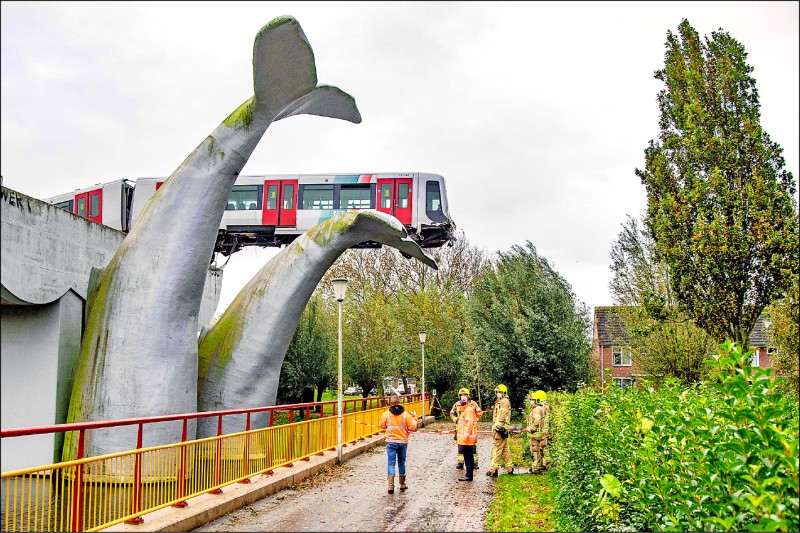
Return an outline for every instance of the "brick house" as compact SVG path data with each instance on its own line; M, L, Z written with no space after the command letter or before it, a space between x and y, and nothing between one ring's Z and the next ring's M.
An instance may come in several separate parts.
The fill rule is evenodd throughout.
M616 384L623 387L635 385L638 378L647 376L637 368L636 362L631 353L629 336L622 320L618 313L619 306L601 306L595 308L594 313L592 348L592 361L599 386L605 386L608 379L603 369L611 368L611 380ZM752 365L767 368L771 366L771 356L775 353L775 349L769 345L766 330L769 326L769 319L762 314L756 322L751 332L749 340L751 347L755 348Z

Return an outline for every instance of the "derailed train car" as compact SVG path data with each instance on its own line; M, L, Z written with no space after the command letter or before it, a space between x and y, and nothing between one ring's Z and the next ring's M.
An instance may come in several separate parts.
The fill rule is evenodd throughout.
M392 215L405 225L410 235L423 248L439 247L452 241L456 227L449 213L445 182L443 176L427 173L376 173L366 174L255 175L238 177L229 197L221 222L214 252L227 256L246 246L284 246L317 224L337 214L350 210L373 209ZM76 214L125 232L129 231L146 205L166 178L140 178L136 180L118 180L44 199L48 202ZM379 243L364 242L357 247L380 247Z

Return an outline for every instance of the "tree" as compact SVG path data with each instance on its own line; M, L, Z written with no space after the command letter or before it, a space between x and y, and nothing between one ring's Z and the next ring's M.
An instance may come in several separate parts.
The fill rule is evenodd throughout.
M440 395L460 383L466 359L475 360L474 348L471 342L470 323L464 311L468 292L487 260L485 251L471 245L463 233L458 234L455 245L426 250L437 262L439 269L434 270L415 260L405 259L395 248L357 249L346 251L324 276L320 285L324 294L330 294L330 280L337 277L346 277L350 280L347 291L347 320L353 320L359 330L351 329L344 351L353 350L352 343L362 344L352 355L358 362L343 362L349 377L368 390L361 381L370 372L382 371L376 380L388 375L400 376L407 388L407 377L421 377L421 350L418 340L418 332L425 328L429 334L426 346L426 389L435 388Z
M469 324L466 318L466 295L457 291L442 292L433 285L426 290L414 293L402 293L397 300L396 314L400 327L397 338L405 340L401 351L409 355L409 374L421 377L421 348L418 337L418 332L424 329L427 333L425 352L425 364L426 392L436 389L439 396L454 388L460 388L465 376L474 375L473 369L466 367L466 363L470 337Z
M800 372L800 327L798 323L800 319L800 275L795 271L793 282L784 297L770 306L767 311L770 321L770 325L767 329L767 335L773 345L778 348L778 353L772 355L772 364L778 374L787 377L794 388L795 393L800 392L799 376Z
M679 26L679 36L668 30L664 68L655 72L655 77L667 86L659 92L660 126L659 143L651 140L645 152L645 170L635 170L647 190L648 204L645 223L656 244L658 259L667 264L676 299L696 323L718 341L727 339L747 344L749 333L764 307L788 288L791 272L797 270L798 236L794 177L785 169L781 149L760 126L759 98L743 46L721 29L703 42L685 18Z
M476 283L470 300L469 311L477 342L486 356L486 363L496 380L508 386L512 405L521 405L526 391L539 389L550 390L563 388L574 391L579 382L589 380L591 346L589 335L591 321L588 308L577 300L566 280L560 276L544 257L539 256L531 243L527 242L525 247L514 245L509 252L499 252L496 264L487 267Z
M616 314L624 325L632 356L639 368L657 382L670 377L675 377L687 384L705 379L709 373L704 361L716 351L716 343L705 331L699 328L682 312L677 308L667 266L656 259L655 244L647 232L639 226L637 220L629 216L617 239L613 242L610 255L612 276L609 287L617 305Z
M336 344L333 321L321 296L315 292L307 303L289 346L282 366L278 389L279 403L296 403L302 400L302 391L306 388L317 388L317 401L321 401L321 396L335 370Z

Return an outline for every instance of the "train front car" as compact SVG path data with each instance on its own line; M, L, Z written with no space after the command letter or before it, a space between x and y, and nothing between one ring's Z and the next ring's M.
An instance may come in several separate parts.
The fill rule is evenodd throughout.
M417 194L418 193L419 218L415 234L412 235L422 248L431 248L440 247L448 243L452 245L456 228L449 212L445 181L441 175L421 173L418 176Z

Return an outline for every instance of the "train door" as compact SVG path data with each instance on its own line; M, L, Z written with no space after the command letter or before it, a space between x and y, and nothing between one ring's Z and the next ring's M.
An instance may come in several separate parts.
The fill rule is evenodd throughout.
M79 216L86 217L87 209L88 197L88 193L81 193L75 195L75 201L74 205L75 211L73 212Z
M262 218L262 224L280 227L285 226L296 226L297 188L298 180L265 180L264 185L264 192Z
M282 180L281 185L281 202L278 221L278 226L296 226L297 189L298 180Z
M88 212L86 216L88 219L102 224L102 188L88 192Z
M406 225L412 224L412 178L377 178L378 200L377 205L379 211L395 216L400 222Z

